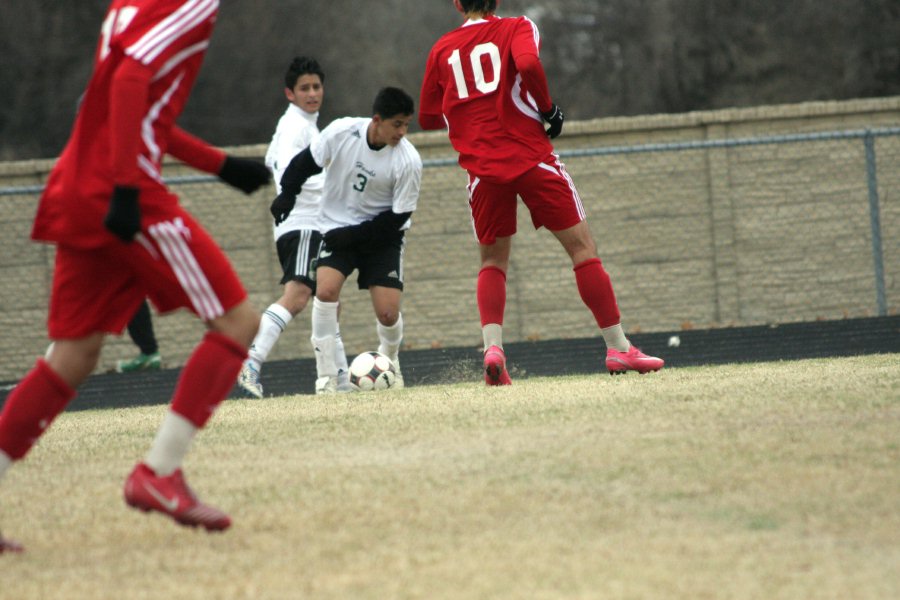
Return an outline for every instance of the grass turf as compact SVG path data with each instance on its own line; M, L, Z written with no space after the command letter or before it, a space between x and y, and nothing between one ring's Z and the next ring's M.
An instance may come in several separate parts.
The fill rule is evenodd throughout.
M664 370L656 374L525 379L503 389L472 383L333 397L296 396L256 401L228 401L199 438L184 468L189 481L203 499L228 511L236 521L231 531L217 535L181 528L163 517L126 509L120 495L124 477L147 448L166 406L64 413L26 461L12 469L0 488L0 519L5 532L27 545L26 554L0 557L0 598L641 598L900 598L900 355L877 356Z

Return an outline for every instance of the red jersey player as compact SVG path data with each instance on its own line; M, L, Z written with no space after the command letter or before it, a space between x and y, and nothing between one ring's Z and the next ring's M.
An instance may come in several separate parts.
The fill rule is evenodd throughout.
M0 420L0 479L14 461L21 459L74 396L76 387L94 370L106 333L119 334L147 295L161 312L187 307L205 321L209 330L184 366L169 410L144 461L138 464L127 479L124 492L126 502L137 509L160 511L182 524L220 531L230 526L229 516L200 502L187 486L180 467L196 432L203 427L230 390L259 324L259 316L246 299L246 292L223 252L161 182L161 160L167 153L248 193L268 183L269 173L262 163L228 156L175 126L199 71L218 13L218 0L113 0L103 22L92 77L82 98L72 135L49 177L33 226L32 239L57 245L48 321L50 348L8 396ZM21 550L21 546L0 537L0 552Z
M535 227L546 227L558 239L572 260L579 294L595 317L607 346L606 368L612 373L659 371L664 361L646 355L630 344L621 327L618 307L610 279L600 261L576 187L549 142L562 130L563 113L551 100L545 73L539 58L540 36L536 25L526 17L500 18L494 14L498 0L454 0L454 6L465 15L466 23L441 37L430 51L421 92L419 122L423 129L449 129L450 141L459 154L459 164L468 171L469 182L467 188L475 232L480 245L481 265L477 283L477 298L483 331L485 380L488 385L510 385L502 343L502 325L506 299L506 281L512 237L516 231L516 202L519 195L529 210Z

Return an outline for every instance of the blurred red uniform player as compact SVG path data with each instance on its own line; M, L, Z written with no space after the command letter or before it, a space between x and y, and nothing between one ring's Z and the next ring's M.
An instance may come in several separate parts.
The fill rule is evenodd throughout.
M258 327L259 315L246 300L246 293L227 258L207 232L178 203L162 182L161 163L167 153L248 193L268 183L270 174L262 163L229 156L174 125L187 100L203 60L218 13L218 0L113 0L103 22L92 77L82 98L72 134L49 178L34 221L32 238L57 245L48 321L50 349L9 395L0 418L0 479L13 462L24 457L53 420L75 396L75 390L95 368L106 334L120 334L146 295L161 312L187 307L206 323L208 331L183 368L170 408L144 461L137 465L125 483L125 501L137 509L163 512L182 524L220 531L231 524L227 514L201 503L186 484L180 467L194 437L230 391ZM0 537L0 552L22 547Z
M546 227L558 239L571 258L580 295L595 317L607 346L606 368L613 374L633 370L643 373L663 367L663 360L643 354L625 338L613 288L598 255L577 190L549 140L560 134L564 119L562 111L551 100L544 70L539 58L540 36L536 25L526 17L500 18L494 14L498 0L454 0L453 5L466 16L466 23L441 37L430 51L421 92L419 122L424 130L449 128L450 141L459 154L459 163L468 173L468 195L475 233L480 245L481 265L477 285L477 298L483 331L485 380L488 385L511 384L502 343L502 327L506 298L506 281L512 238L516 231L516 197L521 197L531 214L535 228Z

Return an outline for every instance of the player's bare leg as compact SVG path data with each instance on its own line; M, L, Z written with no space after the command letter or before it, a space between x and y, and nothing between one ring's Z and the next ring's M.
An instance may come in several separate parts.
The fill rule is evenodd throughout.
M596 246L586 221L582 221L572 227L553 233L563 246L572 261L578 288L583 301L593 314L597 322L607 346L606 368L612 374L620 374L632 370L643 374L649 371L658 371L664 364L663 360L643 353L627 339L620 322L620 316L614 292L610 279L597 255Z
M165 417L144 462L137 464L126 481L124 493L126 503L139 510L161 512L185 526L201 526L211 531L224 530L230 526L231 520L223 511L200 502L183 477L181 465L197 432L202 428L231 389L246 355L246 350L255 335L259 325L259 313L245 300L220 317L207 322L209 331L187 361L175 390L171 408Z
M509 264L512 236L497 238L493 244L480 244L481 264L477 286L477 298L482 327L484 354L483 366L485 383L490 386L497 385L508 385L512 383L506 365L506 357L503 349L502 326L506 300L506 274Z

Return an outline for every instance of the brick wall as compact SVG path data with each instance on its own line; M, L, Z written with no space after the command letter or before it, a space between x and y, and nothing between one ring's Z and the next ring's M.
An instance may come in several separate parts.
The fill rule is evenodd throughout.
M825 140L808 143L577 156L563 159L581 195L602 258L616 289L626 331L659 331L864 316L876 313L864 150L860 140ZM404 297L405 343L414 348L480 345L480 332L474 289L479 254L471 231L462 170L452 165L425 168L420 204L408 240L405 264L407 287ZM556 145L559 151L900 126L900 97L605 119L570 123ZM0 382L20 377L47 345L44 324L53 248L27 241L37 194L0 195L0 326ZM526 211L519 207L519 232L514 240L505 326L506 341L596 336L596 325L578 296L568 258L546 230L534 231ZM241 276L255 305L262 309L280 295L268 205L273 195L271 188L247 197L216 182L173 185L185 204L221 243ZM879 189L889 311L896 314L900 303L900 136L877 140ZM342 330L349 354L376 347L375 320L367 294L356 290L354 275L343 291ZM154 319L162 352L169 367L181 365L202 333L204 326L185 313ZM52 160L0 163L0 189L42 184ZM290 326L271 355L272 360L310 356L308 309ZM425 160L454 157L442 131L409 136ZM107 344L99 370L105 370L136 352L126 335ZM230 149L245 156L262 156L265 145ZM193 174L183 166L167 165L166 176Z

